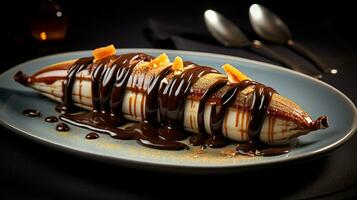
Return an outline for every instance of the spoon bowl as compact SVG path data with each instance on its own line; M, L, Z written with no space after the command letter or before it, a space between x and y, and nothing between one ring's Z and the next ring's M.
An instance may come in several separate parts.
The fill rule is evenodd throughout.
M258 33L258 35L267 40L279 43L285 43L290 40L292 40L292 36L290 31L285 23L276 15L272 12L271 12L266 8L257 4L253 4L249 9L249 17L253 27L254 31Z
M251 42L239 28L231 21L219 13L215 11L211 10L207 10L204 14L204 20L209 32L220 42L225 46L238 47L246 47L252 44L251 43Z
M266 40L286 45L294 51L305 58L313 63L319 71L332 74L337 74L338 70L328 65L319 58L311 51L302 45L297 42L293 40L292 35L288 27L278 16L268 9L263 6L257 4L253 4L249 9L249 18L252 26L255 32L262 38Z

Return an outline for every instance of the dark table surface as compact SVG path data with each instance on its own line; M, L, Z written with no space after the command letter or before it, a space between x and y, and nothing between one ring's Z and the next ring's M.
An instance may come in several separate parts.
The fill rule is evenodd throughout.
M302 162L239 171L235 174L225 175L182 175L143 171L79 157L32 141L0 126L0 179L3 184L0 188L0 199L30 198L39 199L67 199L72 198L99 199L196 198L204 198L225 197L229 195L273 198L274 199L343 199L357 197L357 135L353 136L348 142L339 148L323 156ZM64 16L68 17L68 31L64 40L40 42L31 36L32 21L37 20L42 8L49 1L39 1L31 4L27 3L20 7L14 2L8 6L10 12L3 23L7 30L2 32L1 43L5 51L2 56L1 72L29 59L60 52L89 49L113 43L119 48L141 47L158 48L169 48L229 54L269 62L273 62L245 51L222 47L210 37L205 30L199 14L206 8L214 8L225 13L237 22L250 37L256 37L250 29L246 14L250 2L229 5L211 1L197 2L188 6L184 1L161 4L153 4L149 6L139 2L133 2L126 4L111 2L89 4L84 2L74 3L59 1ZM306 6L299 1L280 4L272 1L262 1L263 4L273 9L286 20L293 32L296 40L302 42L330 64L337 67L340 73L335 76L325 76L323 80L345 93L355 103L357 102L356 79L357 69L355 65L357 61L357 54L353 45L357 44L353 38L354 32L347 27L353 21L349 6L339 5L337 1L323 6L313 5ZM282 53L290 56L302 65L312 67L308 63L279 45L268 44L273 48ZM347 12L341 12L342 8L347 8ZM314 11L318 8L319 12Z

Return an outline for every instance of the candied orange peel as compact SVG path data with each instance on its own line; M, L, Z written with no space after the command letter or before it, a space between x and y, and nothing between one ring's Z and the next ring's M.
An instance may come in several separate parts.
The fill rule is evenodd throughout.
M98 48L94 50L93 51L92 53L94 57L94 62L95 62L102 59L106 57L112 56L112 55L116 54L116 50L113 44L103 47Z
M148 67L151 69L157 68L168 64L170 63L170 61L168 57L165 53L162 53L162 54L158 56L149 62Z
M222 67L226 73L228 77L229 82L233 83L237 83L244 80L251 80L251 78L246 75L236 68L229 64L224 64Z
M175 71L183 71L184 67L183 65L183 61L181 57L177 56L174 61L172 65L172 69Z

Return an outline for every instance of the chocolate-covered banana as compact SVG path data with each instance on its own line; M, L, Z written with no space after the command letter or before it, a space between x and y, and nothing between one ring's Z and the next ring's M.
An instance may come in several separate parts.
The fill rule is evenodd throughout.
M178 57L172 64L164 54L156 58L142 53L133 53L117 55L110 53L103 56L89 57L57 63L42 69L31 76L27 76L20 72L15 75L15 80L38 91L42 94L61 103L59 109L66 113L61 116L61 120L80 126L107 133L114 137L122 139L137 139L142 145L163 149L182 149L188 146L176 141L186 138L188 132L194 136L189 140L196 145L206 144L213 147L219 147L224 145L227 138L233 141L272 144L280 144L287 143L292 139L312 131L328 127L327 117L322 116L314 120L302 109L292 101L278 94L271 88L257 82L249 80L238 80L245 77L228 70L228 77L209 67L199 65L189 62L184 62ZM118 127L128 121L142 122L124 129ZM73 112L74 107L80 107L91 112L81 113Z

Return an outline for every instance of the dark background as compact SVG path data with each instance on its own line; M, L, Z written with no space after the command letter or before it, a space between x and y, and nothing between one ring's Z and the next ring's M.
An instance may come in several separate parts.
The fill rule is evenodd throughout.
M341 73L335 76L325 76L323 80L345 93L355 104L357 101L356 82L356 35L355 26L357 17L352 4L340 1L276 1L272 0L258 1L169 1L162 2L148 1L105 1L14 1L2 3L0 15L1 29L0 33L1 55L0 72L33 58L60 52L91 49L112 43L118 48L142 47L193 50L230 54L275 63L261 57L239 50L221 47L206 31L201 17L204 9L215 9L232 19L252 38L257 38L249 25L248 17L248 8L253 3L259 3L266 6L281 16L291 29L296 40L304 44L330 64L337 67ZM10 131L0 128L0 180L5 185L0 187L0 199L28 198L41 199L83 198L90 199L131 199L162 198L221 198L239 198L247 195L253 197L263 196L272 198L297 199L315 198L320 199L343 199L357 197L357 163L355 153L357 149L357 140L356 135L346 144L325 156L301 163L291 163L285 165L246 170L232 175L221 176L213 174L209 176L179 175L135 170L78 157L67 153L61 152L19 136ZM59 6L64 18L68 19L65 39L40 41L31 36L35 24L54 15L49 12L55 5ZM280 46L268 43L268 45L288 55L288 51ZM295 60L309 67L308 63L293 55Z

